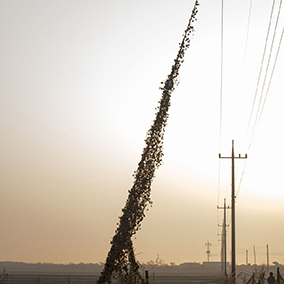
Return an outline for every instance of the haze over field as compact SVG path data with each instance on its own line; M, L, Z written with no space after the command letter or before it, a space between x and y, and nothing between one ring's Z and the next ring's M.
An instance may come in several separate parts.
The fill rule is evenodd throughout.
M195 1L178 0L174 2L168 1L74 1L0 0L0 76L1 80L0 89L0 188L1 192L0 211L1 238L0 261L49 262L61 263L98 262L105 261L113 234L133 180L132 175L140 159L146 134L155 116L155 109L161 96L160 82L165 79L171 68ZM218 187L220 111L220 51L221 1L200 1L194 35L180 71L180 83L172 95L168 124L165 132L163 165L158 169L152 188L153 207L148 211L134 242L138 260L144 261L155 260L158 253L165 262L179 263L193 261L207 261L205 242L212 242L210 261L218 261L220 257L219 226L222 221L222 210L217 210L217 205L222 206L224 197L230 204L230 161L220 160L220 191ZM253 244L256 248L256 261L260 264L266 262L266 244L269 244L270 261L284 262L283 225L283 208L284 192L281 178L284 168L282 163L284 138L282 130L283 112L283 96L284 51L282 42L264 109L249 152L248 147L252 132L244 139L255 93L270 15L272 1L252 1L249 35L245 52L250 1L224 2L224 52L221 156L230 156L232 138L235 142L235 155L249 153L236 205L237 263L245 263L245 252L249 249L249 262L253 263ZM284 23L283 7L280 15L267 79L270 75ZM280 1L276 1L267 50L269 52ZM237 173L236 182L238 186L245 161L241 161L236 166ZM266 55L263 72L266 67Z

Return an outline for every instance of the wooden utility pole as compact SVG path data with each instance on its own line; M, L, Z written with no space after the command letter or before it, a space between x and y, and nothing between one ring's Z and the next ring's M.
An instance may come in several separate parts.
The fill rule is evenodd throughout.
M267 251L267 272L269 272L269 249L268 244L266 245Z
M232 153L231 157L221 157L221 155L219 152L219 158L222 158L231 159L232 165L232 189L231 196L232 222L232 246L231 244L232 250L232 258L231 262L232 272L232 280L234 284L236 280L236 267L235 269L236 264L236 260L235 251L236 251L235 244L235 175L234 168L235 168L234 164L234 160L237 159L245 159L247 158L247 154L245 154L245 157L241 157L241 154L237 157L234 156L234 140L232 140Z
M226 209L230 209L229 205L227 208L226 203L226 198L224 198L224 206L222 207L217 206L218 209L224 209L224 212L223 225L218 225L221 226L222 226L222 237L221 254L221 259L223 271L224 275L227 276L227 245L226 235L227 237L226 231L226 227L229 226L225 223L227 223L226 218Z
M209 263L209 259L210 253L209 247L212 246L211 242L210 244L208 239L206 244L205 242L205 246L207 247L207 252L206 250L207 256L207 260Z

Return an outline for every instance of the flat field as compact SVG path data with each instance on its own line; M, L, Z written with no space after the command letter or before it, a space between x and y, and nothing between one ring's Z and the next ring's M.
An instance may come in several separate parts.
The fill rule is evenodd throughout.
M99 277L98 273L94 274L88 273L61 273L48 273L44 272L42 274L38 272L34 273L28 272L19 272L15 273L12 273L7 276L5 280L0 278L4 283L11 284L76 284L95 284ZM157 273L149 275L149 283L152 284L198 284L214 284L219 283L221 278L219 274L208 274L204 275L200 274L174 273ZM117 282L113 281L113 284Z

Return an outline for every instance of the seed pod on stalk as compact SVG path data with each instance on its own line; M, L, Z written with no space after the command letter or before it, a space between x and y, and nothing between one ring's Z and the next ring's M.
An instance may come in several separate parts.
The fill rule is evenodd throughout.
M137 170L133 174L134 180L132 188L128 191L129 193L126 203L122 211L122 215L119 219L119 223L114 236L111 242L111 248L108 254L105 265L97 284L111 283L111 279L114 278L118 280L118 283L125 284L146 283L139 272L139 266L136 260L131 237L141 228L141 223L145 216L145 209L152 204L150 197L151 185L154 178L155 170L162 164L163 151L163 139L168 117L168 110L170 106L170 102L171 94L174 90L178 82L179 69L184 59L185 50L190 46L190 36L194 29L192 24L196 19L195 17L197 13L198 1L196 1L187 27L184 33L182 42L179 45L179 51L173 65L170 73L160 89L162 90L162 97L157 108L156 117L151 127L148 131L145 141L146 145L143 150Z

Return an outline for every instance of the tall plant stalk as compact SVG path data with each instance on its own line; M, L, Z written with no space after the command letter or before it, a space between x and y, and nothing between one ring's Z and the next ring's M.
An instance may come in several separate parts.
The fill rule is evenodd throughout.
M177 77L178 77L181 64L184 60L185 50L190 46L190 35L194 30L193 25L197 13L198 1L196 1L187 27L183 36L183 39L180 45L179 51L172 67L171 72L163 83L162 97L159 102L159 106L157 110L156 117L151 127L148 131L145 141L146 145L144 149L137 169L134 173L134 180L132 188L129 190L129 194L121 216L114 236L111 242L111 248L108 254L105 265L97 284L111 283L112 277L116 278L119 284L126 284L146 283L139 272L139 266L135 257L132 240L132 236L140 229L142 220L145 216L145 210L147 206L152 204L150 197L151 189L151 185L154 178L155 170L161 165L163 154L163 141L165 129L167 123L171 94L178 83Z

